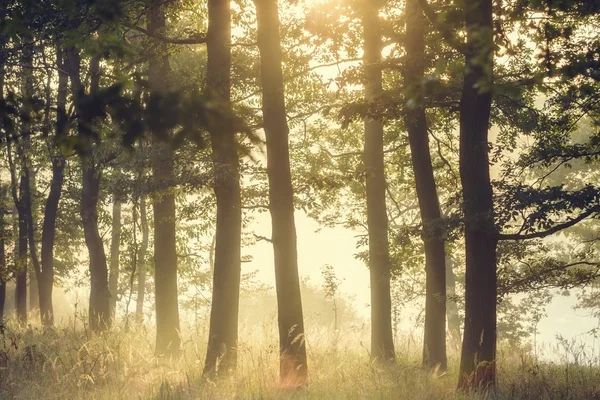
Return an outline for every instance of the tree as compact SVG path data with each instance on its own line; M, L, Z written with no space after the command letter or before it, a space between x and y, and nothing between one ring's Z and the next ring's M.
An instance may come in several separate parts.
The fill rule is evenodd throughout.
M384 142L383 137L384 131L383 122L370 116L365 119L364 126L364 157L366 188L369 255L368 261L370 273L371 297L371 358L382 361L393 360L395 356L393 339L390 279L390 266L388 236L388 224L386 204L386 186L384 166ZM365 3L363 13L364 47L365 88L365 97L368 102L376 102L382 94L381 52L383 48L379 18L379 3Z
M60 142L66 137L68 128L68 119L66 107L68 90L68 76L66 69L63 48L58 44L56 53L58 72L58 76L56 130L54 142L48 143L48 150L50 154L52 167L52 175L49 193L45 205L41 244L41 272L38 279L41 322L46 326L51 326L54 322L52 295L54 283L54 249L56 233L56 220L62 191L66 161L59 147Z
M497 281L496 258L497 235L494 219L494 208L492 188L490 179L488 135L492 98L493 68L493 37L492 0L466 0L464 6L464 15L467 33L464 80L460 105L460 173L463 196L466 262L465 289L465 322L460 367L459 388L464 389L476 388L494 389L496 376L496 313Z
M217 368L225 371L235 369L237 361L237 348L240 278L241 271L240 256L242 216L237 144L232 125L228 118L221 118L209 127L212 149L214 189L217 202L217 212L213 282L210 325L207 352L204 373L216 372ZM208 2L209 24L207 38L208 61L206 78L208 91L225 109L230 107L231 93L230 73L231 65L231 16L229 0L211 0Z
M425 32L427 21L417 0L408 0L406 8L406 60L404 70L404 84L409 94L414 94L406 107L404 120L408 135L421 219L423 228L422 233L425 255L426 285L423 364L431 368L439 368L444 371L447 367L446 346L446 269L444 243L444 227L442 223L439 202L429 146L429 137L428 126L422 91L422 84L425 77Z
M152 167L153 179L161 184L164 189L159 193L155 193L152 199L154 216L154 243L156 326L157 331L156 340L156 355L176 356L179 352L180 342L179 330L180 328L178 300L176 234L175 228L176 214L175 197L173 191L173 186L175 182L173 154L169 144L155 139L152 144L153 155L152 160ZM166 43L158 41L154 49L155 53L150 57L148 69L148 82L151 92L149 101L158 102L161 96L165 95L169 88L167 84L170 70ZM163 6L161 0L152 0L148 9L148 24L147 29L150 35L162 33L166 26ZM151 127L156 138L169 134L158 125ZM156 116L159 122L161 117Z
M20 127L20 138L16 138L16 152L20 166L18 184L17 183L17 166L13 160L11 146L9 145L7 150L10 171L13 200L17 210L18 220L18 257L15 263L16 281L15 300L18 320L22 323L27 324L27 268L28 260L27 256L29 235L30 229L29 224L31 207L30 200L29 146L30 144L32 111L31 107L33 95L33 44L30 38L26 38L24 47L22 45L21 59L23 71L21 80L23 100L19 111Z
M111 326L110 309L110 293L108 287L108 269L104 245L99 232L97 208L100 194L100 185L102 174L102 170L98 160L99 156L93 141L94 133L93 128L94 121L92 117L94 111L87 102L87 98L81 79L81 61L79 50L70 47L67 51L68 68L77 119L77 128L81 145L80 153L82 177L81 210L85 240L89 256L90 284L89 317L90 328L95 331L102 331L107 329ZM98 95L100 76L100 59L97 55L90 60L90 83L89 96Z
M280 26L277 0L255 0L257 19L257 37L260 56L260 79L262 91L262 110L267 152L267 172L269 184L269 210L271 215L276 287L278 306L278 321L280 348L280 380L284 386L300 386L307 383L307 363L303 315L298 270L294 204L289 157L289 129L286 118L285 91L282 70L282 57L280 37Z
M6 228L7 223L6 218L8 211L7 207L8 203L8 187L3 185L0 189L0 322L1 324L4 318L4 314L6 295L6 284L8 276L8 273L6 257L6 240L9 235ZM2 89L0 89L0 100L2 97ZM2 82L0 78L0 87L2 86Z

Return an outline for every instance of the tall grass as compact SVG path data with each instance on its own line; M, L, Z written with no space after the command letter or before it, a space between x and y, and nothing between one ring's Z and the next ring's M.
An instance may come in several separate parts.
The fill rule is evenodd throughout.
M46 330L39 326L18 327L12 320L3 326L0 335L0 399L258 399L467 399L484 397L492 399L600 399L600 368L596 358L582 356L585 351L578 348L578 358L569 357L567 346L546 349L566 354L561 363L537 362L526 348L500 348L498 390L495 395L456 394L458 354L449 354L449 372L440 375L424 371L420 365L420 343L412 334L397 339L398 360L394 365L382 367L369 362L368 327L359 326L338 332L319 327L311 327L307 330L310 379L309 386L300 390L281 389L278 385L278 351L277 336L272 323L243 328L240 335L239 368L234 376L216 381L203 380L201 375L205 349L206 325L187 326L182 334L184 346L181 358L174 360L155 358L153 351L153 329L134 325L127 330L118 327L101 335L95 335L87 329L83 319L75 319L54 329Z

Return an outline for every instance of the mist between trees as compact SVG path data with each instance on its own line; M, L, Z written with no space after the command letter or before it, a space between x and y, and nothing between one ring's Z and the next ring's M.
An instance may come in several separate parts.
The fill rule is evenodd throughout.
M371 367L365 397L405 398L412 390L398 383L405 365L418 358L417 379L440 396L507 396L507 385L515 374L511 352L523 355L520 367L545 378L562 372L537 357L538 325L548 305L558 295L577 296L577 306L598 319L600 1L554 0L88 0L0 1L0 395L7 384L7 397L27 388L17 369L54 367L73 350L49 339L60 332L83 341L87 358L103 339L106 349L97 358L108 372L123 338L154 338L139 354L174 369L193 354L202 367L195 371L198 393L190 384L175 391L193 397L212 384L217 397L236 394L223 382L243 382L254 355L275 354L277 395L317 396L327 392L326 378L312 389L310 378L356 361L339 361L339 353L351 354ZM303 274L299 262L301 237L314 234L296 220L310 218L320 228L354 235L355 247L345 251L363 263L370 279L360 283L369 290L368 316L344 293L343 262L319 261ZM590 396L600 393L600 369L592 348L586 385L572 386L568 366L582 367L576 344L561 341L566 353L578 355L564 360L566 384L552 387L539 396ZM78 375L93 386L121 380L95 365ZM265 329L254 354L239 332L243 329ZM311 335L330 335L330 348L319 357L311 349ZM169 398L174 386L161 381L158 397ZM329 252L326 242L310 250L314 259ZM253 263L257 247L268 255L269 263ZM273 287L259 278L272 263ZM510 398L534 396L530 386ZM52 387L51 381L38 381L37 388Z

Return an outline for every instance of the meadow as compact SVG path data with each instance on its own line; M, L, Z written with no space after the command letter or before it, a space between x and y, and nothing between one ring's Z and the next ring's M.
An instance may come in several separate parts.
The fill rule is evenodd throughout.
M233 376L211 380L203 378L202 373L206 344L202 339L206 337L205 325L187 326L182 334L183 351L178 359L156 358L153 351L153 328L132 324L126 329L123 324L99 335L87 329L85 316L64 321L54 329L46 329L36 324L18 328L14 320L7 320L0 335L0 399L279 399L553 399L600 399L600 366L597 359L586 349L573 343L538 349L538 355L553 352L561 355L554 361L541 361L533 356L531 346L510 347L501 341L498 351L498 384L496 393L456 393L459 356L457 350L449 351L449 370L443 373L431 373L421 367L421 344L417 334L406 333L396 338L397 359L395 363L385 366L371 363L368 350L368 325L356 326L336 332L321 326L307 326L307 348L310 373L309 385L301 389L288 389L279 387L278 366L278 343L273 320L260 325L242 327L238 352L239 364L237 372Z

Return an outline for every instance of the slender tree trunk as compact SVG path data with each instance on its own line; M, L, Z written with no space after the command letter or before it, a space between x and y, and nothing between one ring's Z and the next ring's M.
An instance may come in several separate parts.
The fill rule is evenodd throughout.
M136 319L138 323L143 323L144 313L144 303L146 283L146 271L147 267L146 256L149 238L149 230L147 218L146 201L145 197L143 196L139 199L140 205L140 225L142 233L142 239L138 259L138 281L136 305Z
M280 348L280 381L285 386L300 386L307 383L307 365L304 323L298 271L296 233L294 214L293 192L289 156L289 129L286 118L283 75L282 70L282 56L279 30L280 26L277 0L254 0L256 6L258 45L260 53L262 97L262 108L267 151L267 170L269 185L270 210L272 222L272 235L278 308L278 317Z
M2 186L0 189L0 270L0 324L2 323L4 316L6 293L6 282L8 278L8 270L6 260L5 247L6 239L9 234L6 228L6 216L8 213L8 188ZM0 101L4 101L4 89L5 67L6 58L4 49L8 38L0 31ZM4 115L5 111L3 108L0 112L0 121L4 121ZM0 24L4 24L4 16L3 14L0 20Z
M40 316L44 326L52 326L54 322L54 317L52 296L54 280L54 245L56 233L56 222L58 210L64 179L64 171L66 162L56 143L48 144L52 165L52 177L49 191L44 210L44 220L42 228L41 251L41 260L42 272L39 280ZM58 82L57 107L56 142L62 140L67 133L68 125L68 119L66 111L66 105L68 86L68 76L65 65L62 48L58 45L57 50Z
M225 372L236 369L237 358L238 320L241 265L241 199L238 166L237 142L230 122L224 119L209 128L211 136L213 166L214 188L217 204L216 241L209 337L204 372L213 375L218 369ZM207 41L208 60L207 71L207 90L226 107L230 107L230 78L231 56L230 52L231 28L230 0L208 0L209 22Z
M8 188L5 186L1 186L0 189L0 324L3 324L6 296L6 281L8 276L8 272L6 258L6 239L8 238L9 234L7 230L7 225L6 216L8 213ZM0 99L2 99L2 82L0 77ZM1 77L1 70L0 75Z
M423 229L422 236L424 242L426 279L426 293L423 356L423 363L426 367L439 369L445 371L447 367L446 342L446 274L444 242L440 208L429 147L428 128L422 93L420 89L425 75L425 43L424 36L427 22L417 0L408 0L406 8L406 62L404 72L404 82L408 95L414 97L416 106L406 108L405 123L408 134L417 193Z
M116 307L118 295L119 265L120 242L121 236L121 201L115 198L113 201L112 214L112 229L111 234L110 257L109 281L110 305L111 319L115 320Z
M37 253L37 250L35 236L35 219L33 213L32 187L35 188L35 180L32 175L29 165L28 157L22 154L24 163L22 169L22 174L24 175L26 182L24 196L23 200L24 202L27 221L27 232L30 257L33 265L33 273L30 273L29 286L29 312L39 310L39 296L38 279L41 275L41 268ZM29 140L25 144L29 149ZM28 152L31 150L25 150Z
M27 183L23 175L20 180L19 189L19 198L17 203L18 221L18 240L17 244L18 250L18 257L16 261L16 280L15 299L17 318L21 324L27 324L27 263L28 259L27 255L28 245L26 211L24 206L23 197L24 187Z
M29 232L33 227L28 226L30 210L30 187L27 151L31 133L31 99L33 95L33 44L29 41L23 45L21 57L22 71L21 89L23 96L23 100L20 110L20 137L16 144L18 160L21 167L18 197L16 191L16 165L12 161L9 153L9 160L11 172L11 182L13 186L13 199L17 207L19 221L17 275L16 294L16 306L18 319L22 324L27 324L27 268L28 260L27 256Z
M460 171L463 194L465 222L466 264L465 295L465 324L460 367L459 389L477 388L493 389L495 385L497 277L496 259L497 234L494 224L493 194L490 181L488 149L488 133L492 96L491 86L493 81L493 33L492 0L466 0L464 5L467 34L468 52L466 56L466 67L463 90L460 106Z
M460 319L458 305L456 299L456 276L453 269L453 259L447 255L446 260L447 309L448 330L450 335L450 342L455 349L459 349L461 336L460 327Z
M371 356L373 360L384 361L393 360L395 356L393 339L389 251L388 236L388 226L386 202L386 187L384 163L383 140L384 128L382 122L369 117L364 122L364 159L366 183L368 237L369 247L369 261L371 296ZM364 41L365 95L367 101L375 101L382 95L382 74L380 65L382 45L380 23L378 15L379 9L376 3L369 3L365 2L363 19Z
M173 152L168 144L155 141L153 145L154 149L152 163L153 177L155 181L164 184L167 189L153 197L154 222L155 299L157 332L156 343L156 355L175 356L179 354L180 344L179 330L180 326L178 304L176 234L175 228L176 214L175 196L172 189L175 183ZM149 59L149 84L153 94L160 96L167 89L165 81L170 73L166 44L158 43L155 56ZM149 10L149 17L148 30L151 34L165 30L165 16L161 6L163 2L159 0L152 0Z
M2 206L2 216L1 214L2 221L0 221L2 231L0 233L0 324L3 324L6 295L6 285L7 269L5 249L5 237L6 233L4 223L5 225L4 214L4 203ZM6 199L2 199L3 202Z
M101 171L96 164L94 154L94 146L92 138L92 121L88 116L87 110L81 107L80 96L83 92L80 75L81 62L79 52L72 48L68 50L68 67L72 90L75 100L75 110L77 114L77 127L82 146L81 157L82 185L81 215L83 223L85 241L89 256L90 284L89 321L91 329L98 332L110 328L111 321L110 316L110 293L108 289L108 270L106 256L102 239L99 232L97 207L98 203L101 178ZM94 56L90 63L90 72L91 78L90 93L94 93L98 90L100 73L99 58Z

